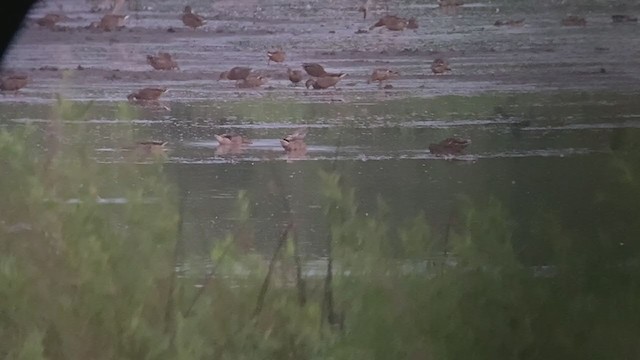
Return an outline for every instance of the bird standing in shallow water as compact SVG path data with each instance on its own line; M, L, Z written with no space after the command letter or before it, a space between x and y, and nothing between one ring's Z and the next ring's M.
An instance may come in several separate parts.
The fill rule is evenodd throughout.
M110 32L124 27L124 22L128 19L129 15L109 14L105 14L98 23L92 23L89 27L97 28L103 31Z
M288 76L290 81L292 82L294 86L301 82L303 78L303 73L299 70L293 70L289 68L288 67L287 72Z
M219 80L245 80L251 73L252 68L244 67L235 67L231 69L232 70L222 72L219 77Z
M0 82L0 90L5 91L12 91L17 92L28 84L29 79L27 75L9 75L2 78Z
M248 139L238 134L234 134L224 133L224 134L217 135L219 134L214 134L214 136L220 145L231 145L240 146L246 144L251 144L252 142Z
M283 148L286 152L299 153L306 153L306 144L304 140L307 134L308 130L307 128L299 128L297 130L281 139L280 138L280 143Z
M407 20L397 16L393 15L386 15L378 20L378 21L369 28L370 31L377 27L385 27L389 30L394 31L399 31L403 30L407 25Z
M66 17L66 16L58 14L49 13L44 16L36 21L36 22L39 26L44 27L51 29L55 28L56 24L61 21L67 18Z
M191 28L195 30L195 29L204 25L207 21L203 17L192 12L192 8L188 5L183 9L183 14L181 18L184 25Z
M177 63L173 60L171 54L163 52L160 52L156 55L147 55L147 62L156 70L166 70L179 69Z
M336 85L341 79L347 75L345 72L340 74L335 74L338 76L326 76L320 77L316 79L309 79L305 84L306 88L321 89L326 89L332 86L337 89Z
M442 74L446 72L447 71L451 71L451 67L450 69L448 62L444 59L440 58L438 58L433 61L431 65L431 69L434 74Z
M377 81L379 82L379 87L382 87L382 82L387 81L399 73L388 69L380 68L382 69L374 69L370 77L367 81L367 83L369 83Z
M157 102L160 97L169 89L166 88L144 88L128 95L127 98L130 102L142 104Z
M167 142L165 141L149 140L151 141L142 141L138 142L132 150L133 150L134 155L148 157L148 156L161 157L167 157L167 147L166 149ZM131 146L126 148L131 149Z
M268 64L272 61L276 62L277 63L283 63L286 57L286 53L284 51L280 50L275 50L277 51L268 51L267 54L268 60Z
M97 28L103 31L113 31L124 27L124 23L128 18L130 16L119 14L122 12L125 5L125 0L115 0L113 3L113 7L110 13L104 15L99 22L93 23L88 27L93 28Z
M305 71L311 76L316 78L327 77L339 77L343 75L343 73L330 73L326 72L322 65L315 63L304 63L302 66Z
M321 77L325 75L327 73L322 65L315 63L304 63L302 66L305 71L309 75L313 77Z

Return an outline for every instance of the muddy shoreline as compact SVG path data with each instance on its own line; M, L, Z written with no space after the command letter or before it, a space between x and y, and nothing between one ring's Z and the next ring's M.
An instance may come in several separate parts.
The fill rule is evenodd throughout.
M28 73L33 80L19 97L4 96L0 101L41 101L57 91L75 100L120 101L129 93L145 86L163 86L171 88L165 100L179 102L204 99L227 100L267 96L289 100L328 102L337 97L346 102L369 97L375 98L431 97L441 95L471 95L486 92L517 92L570 90L635 92L639 90L640 67L637 62L639 40L627 35L638 27L634 24L611 24L609 11L589 11L587 27L561 27L562 9L547 8L542 11L488 3L470 4L449 15L431 4L399 6L397 12L416 16L420 25L419 29L394 32L378 29L362 33L384 9L364 21L350 2L332 2L322 8L316 3L290 5L278 2L256 3L255 7L225 4L212 11L205 28L193 31L184 27L178 20L179 8L159 1L153 10L134 11L125 28L114 32L104 32L84 28L85 24L99 16L82 9L82 0L69 10L70 20L62 24L67 30L52 31L28 22L15 40L4 61L4 72ZM349 73L336 90L306 91L301 86L294 89L286 78L286 67L299 68L302 62L320 62L329 70ZM237 90L231 82L217 81L219 73L234 66L248 66L271 79L262 89ZM160 51L171 52L182 71L156 71L146 64L145 56ZM401 73L388 90L381 90L374 84L367 84L366 80L372 69L385 66ZM429 64L436 56L449 59L453 71L449 75L435 76L429 71ZM266 65L266 50L283 47L287 52L287 60L282 64ZM516 28L492 26L495 19L526 18L524 26ZM36 9L30 18L34 19L53 8L45 6Z

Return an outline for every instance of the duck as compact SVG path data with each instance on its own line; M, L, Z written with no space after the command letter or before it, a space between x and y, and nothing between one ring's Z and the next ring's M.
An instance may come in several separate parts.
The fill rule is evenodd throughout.
M449 66L448 62L444 59L440 58L436 58L432 63L431 65L431 69L434 74L442 74L446 72L447 71L451 71L451 69Z
M303 63L302 66L306 73L311 76L314 77L321 77L327 74L323 66L317 63Z
M611 16L613 24L614 23L633 22L637 22L639 18L628 15L627 15L616 14Z
M497 20L494 24L494 26L505 26L518 27L523 25L525 20L524 18L516 20L511 19L503 20Z
M156 55L147 55L147 62L156 70L166 70L179 69L177 62L174 61L169 53L164 52L160 52Z
M290 141L285 139L280 139L280 143L284 150L289 153L305 153L307 148L307 146L305 142L301 140L294 140Z
M12 91L16 92L21 89L25 87L28 83L29 79L27 75L19 75L9 75L2 78L0 82L0 90L5 91Z
M305 84L306 89L312 88L315 89L326 89L332 86L337 89L336 85L341 79L347 75L346 73L341 73L336 76L325 76L317 78L308 79Z
M223 134L214 134L214 136L220 145L224 146L227 145L233 145L238 146L246 144L252 144L251 140L248 139L238 134L225 133Z
M306 144L304 140L307 134L308 130L307 128L300 128L280 139L280 143L283 148L286 152L306 152Z
M407 25L407 20L397 16L393 15L386 15L381 18L374 24L368 29L373 30L374 28L383 26L392 31L399 31L403 30Z
M277 51L268 51L267 54L268 60L268 64L272 61L277 62L275 63L280 63L284 62L286 55L285 51L279 50L275 50Z
M561 24L564 26L586 26L587 22L585 18L573 15L572 15L562 19Z
M370 77L367 81L367 83L369 83L377 81L379 82L379 87L381 87L383 82L387 81L393 77L393 76L398 75L398 72L388 69L384 68L380 68L378 69L374 69Z
M457 137L451 137L443 140L438 143L433 143L429 145L429 150L432 154L439 155L456 155L461 154L464 150L471 142L471 140Z
M393 31L403 31L407 26L408 22L404 19L399 19L401 20L393 20L386 23L385 26L388 30Z
M303 140L305 139L308 132L308 128L306 127L302 127L295 129L292 133L284 137L289 141L294 140Z
M304 63L302 66L305 71L309 75L313 77L319 78L322 77L338 77L342 75L342 73L330 73L326 72L323 66L319 64L315 63Z
M183 10L182 20L184 25L191 28L195 30L195 29L204 25L207 21L203 17L192 12L192 8L188 5Z
M157 156L166 156L166 152L167 150L166 146L168 142L164 141L152 140L147 141L141 141L136 143L133 149L136 154L139 155L150 156L148 155Z
M266 77L262 76L248 76L248 77L242 80L237 81L236 83L236 87L241 88L254 88L259 87L263 85L268 81Z
M105 14L98 23L92 23L91 27L97 28L103 31L107 31L108 32L116 30L124 27L124 23L129 17L129 15L109 14Z
M441 7L449 7L460 6L464 4L465 3L461 0L438 0L438 6Z
M36 19L36 24L42 27L47 27L45 28L53 29L57 23L67 18L66 16L59 14L49 13L37 20Z
M303 77L303 75L302 71L298 70L292 70L291 68L287 68L287 74L289 79L293 84L295 86L302 81Z
M150 88L144 88L137 91L128 95L127 98L130 102L143 102L156 101L169 89L165 88L154 88L148 87Z
M220 80L226 79L229 80L244 80L251 74L252 68L246 67L234 67L228 71L225 71L220 74L219 79Z

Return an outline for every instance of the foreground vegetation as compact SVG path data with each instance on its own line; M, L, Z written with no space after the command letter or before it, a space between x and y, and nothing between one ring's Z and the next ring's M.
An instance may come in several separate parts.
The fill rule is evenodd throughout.
M376 214L360 212L354 198L357 190L346 186L340 174L328 169L320 173L330 235L327 239L326 273L310 274L298 245L300 241L294 214L283 228L272 254L260 255L245 251L241 240L250 234L251 206L246 194L240 192L237 203L238 228L216 240L210 254L210 265L195 275L176 271L176 265L191 263L181 249L180 207L177 192L165 177L161 161L145 158L146 166L129 162L131 154L123 151L121 164L102 166L92 159L91 143L69 145L63 138L83 139L83 126L52 121L44 136L31 127L18 127L0 132L0 213L0 356L9 359L548 359L612 359L638 357L640 350L636 337L640 329L640 279L638 251L640 186L637 143L622 130L613 137L610 173L611 184L593 199L594 221L587 230L567 224L553 210L541 209L530 230L545 250L533 262L513 234L516 224L510 209L494 199L480 204L461 197L459 211L452 215L445 236L435 236L422 213L398 227L391 227L387 218L392 210L380 198ZM86 109L60 100L52 115L54 119L81 119ZM123 130L122 142L130 141Z

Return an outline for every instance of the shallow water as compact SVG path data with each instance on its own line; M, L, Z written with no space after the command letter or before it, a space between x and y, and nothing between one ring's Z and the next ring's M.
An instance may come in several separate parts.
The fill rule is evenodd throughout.
M527 216L544 206L554 207L572 224L590 223L589 198L603 187L606 176L597 172L609 159L611 137L616 130L638 135L640 124L638 38L626 35L637 30L636 24L611 24L610 13L635 10L603 6L577 7L547 3L536 6L516 2L474 3L448 13L431 4L392 4L391 12L417 17L420 29L394 33L379 29L356 35L376 20L360 18L356 4L343 1L321 2L194 2L193 9L210 17L205 28L192 32L181 25L178 16L182 5L169 1L139 2L147 7L133 14L126 28L109 34L82 28L100 16L89 12L85 1L63 1L71 20L63 24L67 31L52 31L27 24L4 60L3 69L30 74L32 81L22 92L0 97L0 125L9 127L32 124L43 129L47 126L54 92L78 102L94 101L86 122L95 151L94 158L106 166L126 160L120 150L127 145L115 140L114 133L131 130L135 140L159 139L169 142L165 168L182 193L183 235L193 253L208 256L208 245L235 225L234 201L239 190L249 190L255 239L247 247L269 252L288 216L279 190L273 190L276 177L282 182L298 223L307 256L323 256L326 227L322 215L318 170L337 167L355 187L362 211L374 211L378 194L387 201L392 211L392 221L399 223L423 210L440 233L460 193L481 200L493 195L513 207L522 242L528 241ZM335 90L315 91L289 85L284 70L311 61L321 62L330 70L350 73ZM145 86L166 86L171 90L162 98L165 108L138 108L132 120L119 117L118 106L128 93ZM272 78L264 89L238 90L230 82L216 81L220 72L236 65L250 66ZM465 155L450 158L430 154L427 145L453 135L472 139ZM277 140L301 125L309 127L308 152L301 156L286 155ZM171 51L182 70L166 72L151 71L144 56L159 51ZM374 67L388 67L401 72L388 91L364 81ZM244 149L218 148L213 133L240 132L254 141ZM448 57L453 73L441 76L431 75L428 64L436 57ZM562 27L559 20L568 13L584 14L588 19L587 27ZM285 64L266 64L266 50L282 46L289 56ZM496 19L527 18L522 28L493 27ZM33 10L33 19L55 8L55 1ZM104 194L105 203L121 204L120 194Z

